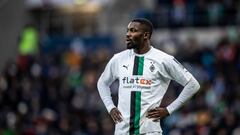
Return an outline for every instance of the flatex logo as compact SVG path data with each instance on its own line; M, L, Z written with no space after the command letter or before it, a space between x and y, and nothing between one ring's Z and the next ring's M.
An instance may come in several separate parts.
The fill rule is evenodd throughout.
M142 78L137 77L133 78L128 77L124 77L122 80L122 83L125 84L136 84L151 85L152 84L152 80L150 80Z

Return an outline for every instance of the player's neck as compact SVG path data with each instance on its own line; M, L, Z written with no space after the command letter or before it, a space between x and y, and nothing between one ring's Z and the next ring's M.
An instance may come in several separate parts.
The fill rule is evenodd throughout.
M151 48L150 44L148 43L145 44L139 48L135 49L134 50L135 53L138 54L144 54L148 52Z

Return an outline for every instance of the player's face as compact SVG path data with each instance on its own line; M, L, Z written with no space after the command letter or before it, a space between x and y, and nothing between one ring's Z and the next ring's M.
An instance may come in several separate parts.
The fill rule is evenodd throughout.
M126 40L127 49L137 49L143 44L144 36L144 32L143 27L140 23L136 22L130 22L127 28L126 39Z

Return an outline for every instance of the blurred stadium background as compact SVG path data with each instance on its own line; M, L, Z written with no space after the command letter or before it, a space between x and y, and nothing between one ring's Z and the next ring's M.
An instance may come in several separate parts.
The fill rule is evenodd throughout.
M155 29L152 41L153 46L175 56L201 83L201 91L181 109L161 122L165 135L240 135L240 124L239 120L240 112L240 55L239 50L240 0L235 0L0 0L0 91L0 135L113 135L113 123L101 101L96 88L96 82L105 65L114 53L125 49L124 39L128 22L135 17L145 17L153 22ZM173 81L161 106L165 106L175 99L180 92L182 87ZM113 83L112 88L114 100L117 103L117 83Z

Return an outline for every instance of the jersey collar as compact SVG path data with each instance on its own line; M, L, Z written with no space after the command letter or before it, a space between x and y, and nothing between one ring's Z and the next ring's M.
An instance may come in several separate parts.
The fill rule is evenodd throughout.
M139 54L135 53L133 49L131 49L132 53L136 56L145 56L149 54L153 49L153 47L151 45L149 51L143 54Z

